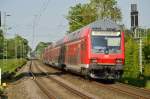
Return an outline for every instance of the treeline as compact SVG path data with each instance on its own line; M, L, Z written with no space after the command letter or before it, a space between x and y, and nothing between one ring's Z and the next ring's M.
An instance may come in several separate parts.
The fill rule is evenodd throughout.
M70 9L67 16L66 15L66 19L69 21L69 28L68 33L69 33L76 30L77 29L78 29L94 21L100 19L107 19L105 18L113 20L114 22L118 22L122 20L122 14L120 9L117 5L117 0L89 0L89 2L84 4L80 4L80 3L74 6L70 7Z
M132 34L133 33L128 30L125 31L125 57L126 55L125 60L126 60L125 63L124 77L137 78L142 75L146 76L146 75L150 77L150 72L148 72L150 69L150 29L141 29L143 30L139 33L144 36L141 37L143 37L142 42L142 59L143 69L142 73L144 74L140 74L140 70L139 57L139 40L135 40Z
M3 34L3 32L4 31L0 30L0 59L6 58L4 59L9 58L7 59L14 58L26 58L28 53L30 49L29 44L28 46L28 41L20 36L18 35L14 36L16 37L10 39L6 39ZM5 46L4 44L4 40L5 41L7 42ZM7 56L6 54L7 52Z
M142 44L142 72L140 72L140 68L139 55L139 48L140 44L139 40L135 40L132 34L133 33L128 30L125 31L125 60L124 73L122 77L122 80L120 81L124 81L123 82L138 86L145 87L147 86L147 84L150 79L150 29L141 29L143 30L139 33L142 35L143 35Z
M44 51L44 47L45 48L49 45L53 43L49 42L47 43L43 42L39 42L37 46L36 47L35 51L34 52L34 56L38 57L36 58L41 58L42 52Z

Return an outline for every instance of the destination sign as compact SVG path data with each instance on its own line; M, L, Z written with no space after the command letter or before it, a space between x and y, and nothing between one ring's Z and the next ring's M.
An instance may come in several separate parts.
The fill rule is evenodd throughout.
M119 36L120 34L120 32L114 32L102 31L92 31L92 35L95 36Z

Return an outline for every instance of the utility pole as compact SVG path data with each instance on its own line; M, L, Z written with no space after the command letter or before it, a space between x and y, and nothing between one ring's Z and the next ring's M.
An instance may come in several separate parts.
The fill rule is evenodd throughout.
M0 30L1 28L1 10L0 12ZM0 86L1 84L1 66L0 68Z
M1 26L1 10L0 12L0 28Z
M17 34L15 34L15 54L16 60L18 56L17 52L18 54L17 50L17 46L18 48L17 43Z
M5 39L7 30L6 21L6 17L10 15L6 15L8 14L5 12L4 13L4 17L3 30L4 38L4 42L3 47L4 45L3 50L3 66L7 66L7 40L6 37Z
M139 60L140 70L141 75L143 70L142 57L142 36L139 37L139 43L140 41L139 45L140 49L139 47Z
M35 33L37 21L37 17L39 16L35 15L34 14L33 22L33 26L32 29L33 27L32 35L33 39L32 37L32 46L33 48L35 37Z
M139 42L139 70L142 75L143 67L142 61L143 63L142 56L142 40L143 36L142 38L142 33L143 32L139 31L139 26L138 17L139 13L137 9L137 3L136 2L138 1L133 1L135 2L131 4L131 31L132 29L134 39L138 41L136 42Z

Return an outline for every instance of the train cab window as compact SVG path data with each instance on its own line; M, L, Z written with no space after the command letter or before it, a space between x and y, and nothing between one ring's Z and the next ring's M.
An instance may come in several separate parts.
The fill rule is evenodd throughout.
M121 36L120 32L115 32L101 31L93 31L91 34L92 48L92 52L95 53L105 53L106 50L108 50L108 53L119 53L121 52L120 48L121 44Z

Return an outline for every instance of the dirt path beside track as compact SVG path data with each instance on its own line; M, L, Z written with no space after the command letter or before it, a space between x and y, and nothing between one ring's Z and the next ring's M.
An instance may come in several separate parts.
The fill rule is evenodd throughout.
M49 99L41 90L35 83L32 79L32 77L30 77L27 75L23 78L22 78L19 80L13 83L8 84L7 92L8 94L8 99ZM29 68L30 62L28 62L23 69L19 72L22 73L28 74L29 70Z

